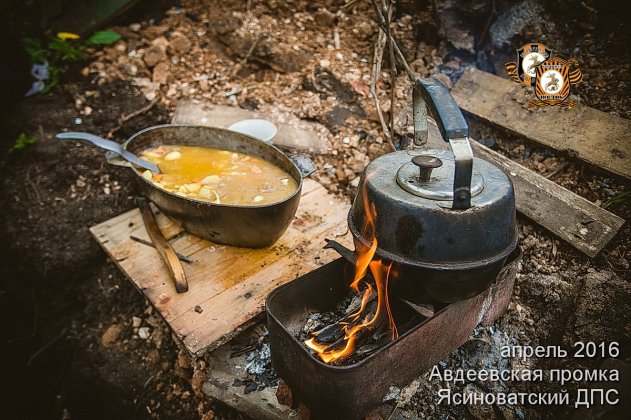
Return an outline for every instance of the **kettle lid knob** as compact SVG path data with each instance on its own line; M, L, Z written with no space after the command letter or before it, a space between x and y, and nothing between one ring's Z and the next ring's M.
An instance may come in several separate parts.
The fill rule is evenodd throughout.
M434 156L424 155L419 155L412 158L412 163L420 169L419 178L420 182L428 182L430 179L433 168L434 169L442 166L443 164L442 160Z

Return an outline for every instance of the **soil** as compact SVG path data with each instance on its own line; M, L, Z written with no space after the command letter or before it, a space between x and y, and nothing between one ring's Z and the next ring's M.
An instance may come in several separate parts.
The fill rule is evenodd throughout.
M91 50L89 61L66 68L60 85L48 93L5 104L0 160L2 238L0 264L3 270L0 304L5 326L1 345L6 351L8 387L4 407L8 418L131 418L242 418L239 414L204 397L200 387L205 373L203 360L192 361L171 336L164 322L109 260L89 234L88 227L132 208L136 187L128 170L107 165L102 153L82 142L54 140L54 134L65 129L108 134L119 141L145 127L168 122L179 99L192 99L270 112L281 111L325 125L329 153L313 156L319 169L314 177L330 191L352 200L365 164L389 150L369 91L373 49L377 32L369 2L359 2L343 10L341 1L329 0L317 5L302 0L253 2L250 12L242 1L225 1L220 8L210 2L181 1L155 11L147 2L113 24L124 38L113 46ZM581 104L631 119L628 95L631 65L625 16L595 2L560 1L553 9L538 2L497 2L495 14L486 2L475 11L454 2L442 2L437 14L429 2L400 1L393 29L412 68L424 77L439 72L444 83L451 84L468 64L498 73L520 43L547 39L560 56L578 55L586 80L572 92ZM591 260L520 215L520 233L524 258L511 308L492 330L478 330L475 340L453 354L441 367L457 367L487 353L484 363L492 363L498 344L510 337L521 344L570 345L576 340L621 341L621 360L629 360L631 337L628 303L630 299L631 228L628 222L600 255ZM470 119L473 137L627 220L631 217L630 183L563 155ZM469 407L436 406L436 384L423 377L400 403L407 416L488 418ZM566 418L574 415L573 407L493 407L494 418ZM376 90L383 110L389 117L391 77L386 53ZM403 73L396 76L395 115L409 103L411 88ZM549 18L519 26L514 14L519 6ZM21 132L39 140L24 150L6 153ZM462 20L461 32L446 32L445 16ZM120 118L146 106L155 100L153 108L120 124ZM519 27L503 44L495 41L503 29ZM400 117L395 142L411 127ZM546 367L560 367L562 360L537 361ZM488 18L513 25L484 27ZM604 362L595 358L577 366L597 366ZM505 384L508 389L520 389L524 384Z

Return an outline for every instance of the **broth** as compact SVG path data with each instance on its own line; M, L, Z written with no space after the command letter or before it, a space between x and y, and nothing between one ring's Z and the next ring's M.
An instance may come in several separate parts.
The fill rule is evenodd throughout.
M158 187L183 197L220 204L254 206L261 206L285 200L295 192L298 187L297 183L291 175L273 164L255 156L231 151L207 147L163 145L141 151L141 157L159 166L161 173L155 174L147 170L142 173L143 177Z

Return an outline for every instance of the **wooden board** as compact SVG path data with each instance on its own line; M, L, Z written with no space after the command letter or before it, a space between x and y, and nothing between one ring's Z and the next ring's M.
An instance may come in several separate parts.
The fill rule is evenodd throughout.
M521 85L494 75L470 67L463 74L452 91L457 103L463 110L507 129L528 139L557 150L575 152L580 159L597 167L627 178L631 178L631 120L616 117L581 104L575 109L568 110L553 106L528 111L527 103L535 97L531 94L526 95L526 91Z
M595 257L615 235L619 229L625 223L623 219L564 188L550 180L490 149L476 142L472 142L475 155L493 163L507 172L512 180L515 191L517 210L550 231L579 250L591 257Z
M488 161L503 169L510 177L514 186L517 211L523 214L584 253L591 257L595 257L615 235L624 223L623 219L557 184L550 180L471 139L471 144L475 155ZM428 146L434 148L448 148L447 144L442 139L435 123L428 124L429 132Z
M267 113L246 110L238 107L205 103L196 103L189 101L182 101L177 104L173 118L173 124L191 124L227 128L232 124L241 120L257 118L269 119L277 125L279 131L274 139L274 145L295 149L299 151L322 154L328 152L328 142L322 131L327 129L316 123L301 120L292 115L272 109Z
M195 260L192 264L183 263L189 283L189 291L180 295L176 292L166 267L155 249L131 239L131 235L149 239L139 212L135 209L95 226L90 229L95 238L117 265L160 313L191 354L198 356L205 351L213 349L232 338L263 311L265 297L275 288L339 256L333 251L322 249L326 238L336 239L350 247L352 243L347 228L346 218L350 205L331 195L317 182L306 178L297 213L291 225L277 243L270 247L261 249L237 248L210 243L185 232L165 215L158 213L156 218L161 229L176 251Z

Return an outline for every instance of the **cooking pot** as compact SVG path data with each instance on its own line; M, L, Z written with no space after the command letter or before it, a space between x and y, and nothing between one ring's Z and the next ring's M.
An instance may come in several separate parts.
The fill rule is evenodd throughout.
M508 257L518 245L514 192L511 180L503 171L490 163L474 157L469 143L467 123L449 91L434 77L415 81L413 94L415 127L413 147L384 155L369 163L362 174L359 190L348 216L348 223L357 251L364 252L371 246L373 238L378 241L375 257L392 262L390 285L392 291L398 295L415 302L455 302L479 294L492 284ZM434 117L444 140L450 143L451 150L429 150L423 147L427 139L427 110Z
M284 200L271 204L255 206L218 204L179 196L156 186L142 176L142 169L123 161L117 160L114 155L108 155L108 161L114 164L131 167L136 177L142 194L149 198L159 209L180 224L187 232L216 243L242 247L258 248L268 246L276 242L285 231L293 219L300 200L303 179L315 170L315 165L304 156L288 156L275 147L247 135L221 128L213 127L185 125L162 125L148 128L133 135L123 143L122 147L136 155L149 148L164 145L173 145L211 147L257 156L281 168L295 179L297 187L293 194Z

